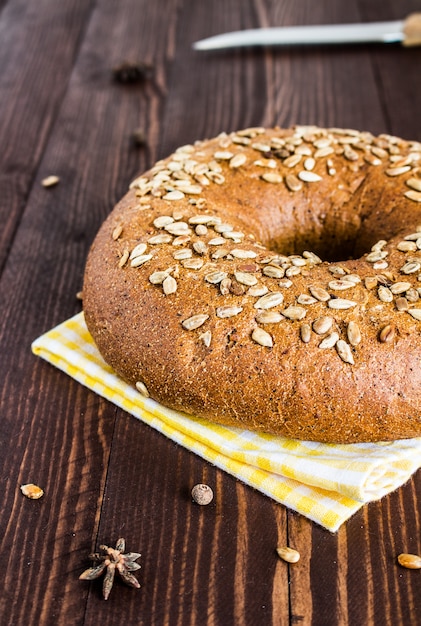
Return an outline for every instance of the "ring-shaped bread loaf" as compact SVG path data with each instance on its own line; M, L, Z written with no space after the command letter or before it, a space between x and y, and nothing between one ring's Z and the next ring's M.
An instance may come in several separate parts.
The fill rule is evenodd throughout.
M87 326L104 358L121 377L166 406L219 423L301 439L344 443L389 440L421 436L421 143L346 129L306 127L287 129L251 128L182 147L136 180L102 226L92 246L87 262L83 290L84 310Z

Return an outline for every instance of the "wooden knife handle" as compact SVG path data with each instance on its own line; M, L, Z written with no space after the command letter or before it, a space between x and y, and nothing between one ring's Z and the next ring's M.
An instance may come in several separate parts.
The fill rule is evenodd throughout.
M404 38L402 44L405 46L412 46L421 45L421 13L415 13L410 15L405 19L403 28Z

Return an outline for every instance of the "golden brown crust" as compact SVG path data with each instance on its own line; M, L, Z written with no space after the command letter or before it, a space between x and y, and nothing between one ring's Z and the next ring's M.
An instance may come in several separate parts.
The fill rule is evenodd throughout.
M302 439L342 443L399 439L421 435L421 145L385 135L378 137L350 130L298 127L291 129L248 129L181 148L135 181L103 225L92 246L86 268L83 292L85 317L89 329L105 360L125 379L164 405L221 423Z

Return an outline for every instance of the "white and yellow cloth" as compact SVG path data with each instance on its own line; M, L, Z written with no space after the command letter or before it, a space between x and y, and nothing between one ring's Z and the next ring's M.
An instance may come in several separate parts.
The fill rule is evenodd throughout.
M81 383L143 421L171 439L279 502L300 513L333 532L367 502L377 500L404 484L421 465L421 438L376 444L335 445L293 440L219 425L171 410L144 396L117 376L101 357L86 327L82 312L33 341L33 352L59 368Z

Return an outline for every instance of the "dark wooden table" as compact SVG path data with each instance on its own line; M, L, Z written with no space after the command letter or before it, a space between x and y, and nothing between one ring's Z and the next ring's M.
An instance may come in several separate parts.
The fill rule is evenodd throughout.
M234 625L303 624L351 626L421 624L421 572L399 568L395 557L402 551L421 553L421 475L419 471L404 487L377 503L366 506L334 535L235 480L120 410L30 353L31 340L80 310L79 292L88 248L98 228L134 176L181 144L247 126L302 123L349 127L421 140L421 48L404 49L398 45L345 46L287 50L263 49L202 53L192 51L192 41L224 31L260 26L400 19L421 7L417 0L299 0L219 0L212 2L184 0L0 0L0 460L2 493L0 519L0 625ZM111 545L123 535L129 550L141 552L140 591L116 583L107 602L102 599L100 582L84 583L77 578L89 564L88 553L102 543ZM114 82L110 70L126 60L151 64L154 72L142 83L130 85ZM198 481L214 486L215 501L208 507L193 506L188 491ZM276 557L275 547L291 543L302 555L296 566L288 566ZM19 486L30 481L43 486L46 495L38 501L26 499ZM40 182L52 173L61 179L55 187L45 189ZM144 132L145 145L135 145L131 134L139 127Z

